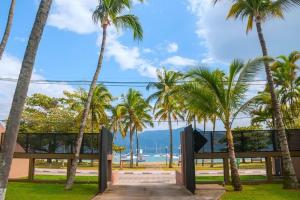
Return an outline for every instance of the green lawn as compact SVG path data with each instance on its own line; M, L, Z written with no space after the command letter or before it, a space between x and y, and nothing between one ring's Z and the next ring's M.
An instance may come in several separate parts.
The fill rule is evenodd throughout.
M227 192L222 196L221 200L296 200L300 199L300 190L283 190L281 184L263 184L261 185L244 185L244 190L241 192L234 192L231 187L227 186Z
M76 184L71 191L64 191L64 184L52 184L30 183L9 183L8 187L7 196L6 200L21 200L19 199L26 200L88 200L92 198L97 192L97 184Z
M207 181L223 181L224 179L224 177L222 176L197 176L196 178L196 182ZM242 181L255 180L266 180L266 176L260 175L241 175L240 177Z
M61 181L66 180L66 176L62 175L35 175L35 180L52 180L50 181L56 180ZM97 182L98 180L98 176L76 176L75 179L75 181L94 182Z

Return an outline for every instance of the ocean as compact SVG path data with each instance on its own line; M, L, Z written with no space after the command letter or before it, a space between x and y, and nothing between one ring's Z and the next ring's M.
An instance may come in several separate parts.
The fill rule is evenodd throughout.
M142 160L139 162L158 162L163 163L169 160L169 154L166 155L166 154L147 153L146 153L139 155L139 160ZM122 154L122 160L129 161L130 159L130 155L128 154ZM114 162L119 162L120 160L120 155L118 154L114 154L113 161ZM173 157L174 162L178 162L179 156L178 154L174 154ZM134 162L136 162L136 156L134 153Z

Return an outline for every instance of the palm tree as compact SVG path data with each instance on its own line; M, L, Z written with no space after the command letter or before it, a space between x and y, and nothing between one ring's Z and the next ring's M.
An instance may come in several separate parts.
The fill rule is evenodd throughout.
M10 6L8 18L4 34L0 44L0 60L1 60L6 46L10 35L12 24L14 16L15 2L15 0L11 0L11 4Z
M116 138L116 135L119 130L123 138L124 137L126 136L126 133L124 133L124 128L125 128L122 119L123 121L122 116L122 114L120 108L119 110L117 105L116 107L112 107L111 110L112 115L110 119L110 129L114 134L114 138Z
M187 111L188 114L187 119L188 123L191 123L192 119L190 115L194 116L194 127L196 130L196 121L200 122L201 121L203 120L204 124L204 133L206 130L206 121L209 120L212 122L213 126L213 130L212 135L214 135L217 116L216 117L217 108L216 106L217 104L215 99L213 99L209 102L210 106L209 105L210 110L203 110L199 107L199 103L197 100L199 91L203 90L203 85L198 83L199 82L188 82L182 85L181 95L182 95L181 99L185 102L185 106L184 106ZM213 167L213 159L211 159L211 167ZM202 158L202 165L204 165L204 161Z
M259 92L253 100L253 105L254 109L251 109L250 113L251 115L251 122L253 125L257 125L261 123L266 124L269 128L274 129L275 127L275 121L274 114L271 101L270 93L266 91L268 89L264 89L266 90L262 92Z
M111 102L113 98L111 94L108 90L103 84L98 84L100 85L97 85L94 91L91 103L91 113L90 111L91 119L91 132L94 133L95 128L95 124L96 122L97 132L98 134L103 126L107 125L109 123L109 119L107 113L105 112L111 109ZM94 165L93 158L91 161L91 166L93 166Z
M126 135L129 130L130 138L130 166L132 169L133 165L133 138L134 132L137 128L141 128L137 126L140 119L139 118L140 107L144 107L145 102L140 92L130 88L126 95L122 94L122 103L120 103L117 107L119 113L121 113L122 118L125 125L124 129L122 132Z
M107 125L109 122L109 118L106 112L109 110L111 110L111 102L113 99L112 95L111 94L107 88L102 84L98 84L100 85L97 85L94 91L91 103L91 113L90 111L91 119L91 129L93 134L95 127L94 127L96 122L96 124L99 132L101 128L101 126Z
M149 113L151 109L151 106L146 101L142 101L137 112L137 119L134 123L134 127L136 135L136 155L137 157L136 162L136 166L138 166L139 150L139 145L138 132L142 132L147 126L148 125L150 125L152 128L154 124L153 123L151 115Z
M92 99L92 95L96 85L100 71L101 71L107 36L107 30L110 25L113 25L118 28L127 28L132 30L133 32L134 39L142 40L143 36L143 31L138 19L135 15L129 14L121 15L132 8L132 0L101 0L95 10L93 14L93 19L95 23L99 22L102 28L102 40L100 53L97 66L89 91L87 101L85 105L80 126L80 128L76 143L75 150L75 157L72 161L70 172L70 175L67 180L66 184L65 189L71 189L74 182L80 151L84 131L87 121L90 106ZM142 2L144 0L138 0Z
M161 71L157 71L158 82L152 82L147 86L147 90L154 87L157 91L148 97L148 101L156 100L153 111L155 114L155 118L161 121L167 120L169 128L170 136L170 144L169 149L170 155L169 164L169 168L173 168L173 143L172 124L172 120L182 119L184 118L181 112L181 107L175 95L180 91L180 87L177 83L182 79L182 75L180 73L172 71L167 71L165 68Z
M194 95L192 100L198 103L198 107L204 111L211 112L211 102L215 100L216 106L215 114L223 123L226 130L226 135L228 146L228 152L230 161L232 182L235 191L241 191L242 187L236 162L236 161L232 131L231 130L233 122L236 116L247 107L248 103L243 104L248 85L245 83L251 80L254 75L255 71L259 69L261 60L257 59L255 60L244 63L242 61L236 60L231 63L228 76L225 76L223 72L217 70L212 72L204 68L197 68L188 72L187 76L192 78L193 81L198 82L200 86L198 90L195 91L197 95Z
M43 32L48 16L50 8L51 8L52 0L41 0L34 23L29 39L23 60L15 92L13 99L11 108L6 126L6 130L0 152L0 200L4 200L7 186L8 178L9 173L14 151L20 124L21 117L23 110L33 69L34 64L36 55Z
M290 114L291 119L295 118L299 116L299 106L298 106L300 94L300 79L297 74L300 67L297 65L297 61L300 60L300 52L294 51L288 56L280 55L275 62L271 63L271 68L274 78L274 82L277 89L278 87L278 93L280 97L280 103L286 105L287 110ZM295 120L290 120L293 121Z
M248 20L246 32L248 33L253 27L254 20L256 25L259 41L262 49L263 56L268 56L268 52L267 47L262 30L261 24L269 18L283 18L284 12L289 8L296 5L300 5L300 0L235 0L228 14L227 18L242 18L240 19L248 18ZM279 138L280 145L282 152L283 163L284 177L284 188L294 189L298 187L298 182L293 165L290 154L289 150L283 121L282 117L282 113L280 109L280 105L276 95L273 77L270 67L269 63L265 60L265 70L270 93L271 95L272 105L274 109L275 123Z

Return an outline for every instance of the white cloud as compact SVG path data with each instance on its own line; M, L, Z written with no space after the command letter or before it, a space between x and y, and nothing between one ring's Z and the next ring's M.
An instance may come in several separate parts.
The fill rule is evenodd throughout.
M109 32L107 41L106 56L114 58L116 62L120 65L121 69L126 70L136 70L143 76L154 78L156 77L156 72L157 68L148 60L142 57L141 53L141 49L137 47L129 47L124 45L118 41L118 38L121 37L122 33L117 33L115 29L109 29Z
M207 59L210 60L213 58L215 62L227 63L232 61L235 58L248 59L261 55L261 51L258 40L255 27L247 36L245 32L246 23L239 20L227 20L225 19L230 6L233 2L229 1L221 1L214 7L211 0L188 0L188 10L195 15L197 19L196 24L196 32L200 38L200 42L207 48ZM294 50L299 49L300 43L299 37L300 31L299 16L300 18L299 7L288 11L284 20L275 20L269 21L263 25L264 34L271 55L276 56L283 54L287 54Z
M92 33L97 32L101 35L100 28L95 25L92 20L92 13L95 8L97 4L97 0L55 0L53 10L50 15L48 25L56 27L56 28L73 32L80 34L88 34ZM141 75L153 78L156 77L156 69L151 63L151 62L141 57L141 53L150 53L153 51L150 49L141 49L137 47L129 47L119 42L118 40L122 35L122 33L117 33L117 31L111 27L109 27L109 32L107 41L106 56L114 58L116 62L120 64L121 69L126 70L130 69L138 71ZM136 4L140 4L139 0L134 0L133 3ZM99 46L100 37L97 42Z
M153 53L153 50L149 48L145 48L141 51L143 51L143 53Z
M24 37L20 37L16 36L15 38L14 36L14 40L22 43L26 42L26 38Z
M75 0L77 1L71 0L54 0L53 8L48 21L48 25L56 27L59 29L71 31L80 34L87 34L95 32L101 29L95 25L92 19L92 14L97 4L97 0Z
M178 51L178 47L179 48L177 43L173 42L171 44L170 42L167 46L167 51L170 53L174 53Z
M161 65L170 65L174 67L186 67L193 66L197 64L197 61L194 60L189 58L185 58L180 56L172 56L174 57L170 57L165 60L161 62Z
M9 82L1 81L0 88L0 119L7 119L13 96L15 90L16 84L15 82ZM0 62L0 69L2 78L8 78L6 77L17 79L18 77L21 65L21 61L17 58L6 54L4 54L3 58ZM63 90L73 90L73 88L66 84L57 85L51 84L30 84L28 95L31 95L35 93L42 93L51 96L55 97L59 97L63 95ZM34 71L32 75L32 80L46 80L43 76Z

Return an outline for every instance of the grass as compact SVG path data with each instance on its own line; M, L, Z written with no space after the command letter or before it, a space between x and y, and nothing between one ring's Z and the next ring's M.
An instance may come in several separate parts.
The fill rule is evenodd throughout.
M68 191L64 190L64 184L57 184L25 183L19 183L11 182L8 186L7 195L6 200L20 200L18 199L27 200L70 200L68 199L77 200L87 200L92 198L97 192L97 184L76 184L72 190Z
M221 200L298 200L300 195L300 190L283 190L281 184L264 184L260 185L244 185L243 187L243 191L241 192L234 192L231 186L226 187L227 192L222 196Z
M222 176L197 176L196 178L196 182L207 181L224 181L224 177ZM260 175L241 175L240 178L242 181L257 180L266 180L266 176Z
M208 163L206 163L202 166L200 159L197 164L195 169L198 170L223 170L223 165L222 163L214 164L214 167L210 167L210 164ZM247 162L249 163L240 163L239 165L239 169L265 169L265 165L264 161L263 163L256 163L258 162L251 163Z
M35 180L46 180L55 181L53 180L58 181L62 181L66 180L66 176L64 175L35 175ZM75 179L75 181L81 182L79 181L90 182L97 182L98 180L98 176L76 176Z

